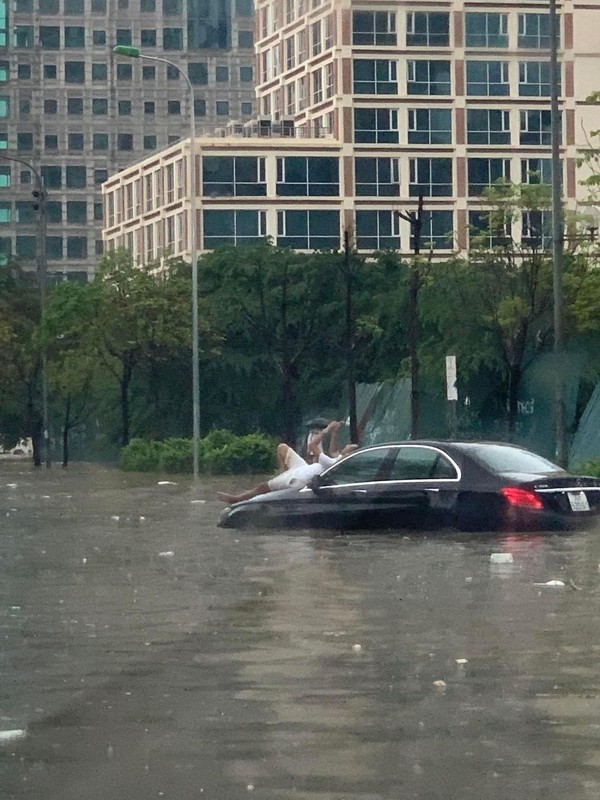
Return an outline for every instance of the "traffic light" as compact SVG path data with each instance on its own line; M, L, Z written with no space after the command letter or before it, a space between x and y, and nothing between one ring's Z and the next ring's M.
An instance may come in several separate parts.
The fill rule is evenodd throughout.
M45 193L43 189L39 188L35 188L32 192L33 200L33 207L34 211L39 211L42 207L43 203L45 199Z

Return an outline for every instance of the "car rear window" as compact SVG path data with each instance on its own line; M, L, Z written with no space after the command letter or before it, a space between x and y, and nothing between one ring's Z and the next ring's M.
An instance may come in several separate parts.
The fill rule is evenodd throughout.
M558 472L562 471L560 467L541 456L521 449L500 445L482 445L469 451L475 458L487 466L499 472L519 472L523 473Z

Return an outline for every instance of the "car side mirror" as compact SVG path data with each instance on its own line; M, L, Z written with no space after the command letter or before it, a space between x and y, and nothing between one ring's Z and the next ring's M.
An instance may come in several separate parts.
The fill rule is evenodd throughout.
M316 475L310 480L308 485L311 490L316 494L318 494L322 486L321 475Z

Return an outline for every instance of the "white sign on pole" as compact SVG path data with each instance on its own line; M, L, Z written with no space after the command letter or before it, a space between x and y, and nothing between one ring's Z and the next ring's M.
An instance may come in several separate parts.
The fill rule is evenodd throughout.
M446 373L447 399L450 401L458 401L458 391L456 385L456 380L457 376L456 369L456 356L450 355L446 357Z

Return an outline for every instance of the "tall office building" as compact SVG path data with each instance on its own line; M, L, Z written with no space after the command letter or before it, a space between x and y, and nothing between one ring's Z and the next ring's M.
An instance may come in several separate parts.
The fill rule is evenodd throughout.
M186 70L195 90L196 131L208 133L224 121L250 119L254 109L253 0L13 0L0 0L0 158L0 258L5 261L12 254L25 266L35 263L38 217L31 202L37 171L46 187L47 253L49 276L85 277L91 274L101 252L102 202L100 184L116 171L189 135L190 93L178 70L145 59L129 60L113 56L112 50L117 44L138 46L144 54L172 60Z
M347 230L361 252L393 247L409 254L412 248L410 223L396 213L414 210L421 195L424 203L422 245L444 253L467 248L471 229L486 224L484 191L502 178L519 184L551 181L551 118L550 17L547 4L533 0L512 0L501 5L485 0L417 0L408 4L361 0L256 0L256 73L258 116L253 124L226 127L222 140L197 138L198 248L206 250L223 243L239 244L271 236L276 243L301 249L339 247ZM139 258L155 257L163 248L189 254L185 223L187 186L168 179L169 171L183 176L189 150L184 146L161 152L160 160L146 161L113 177L106 185L105 238L108 246L128 245ZM600 46L595 31L600 27L600 4L566 0L558 8L562 177L567 208L574 210L583 197L576 163L590 132L600 128L600 107L586 99L599 85ZM538 238L547 246L551 232L550 215L524 212L513 227L514 235Z

